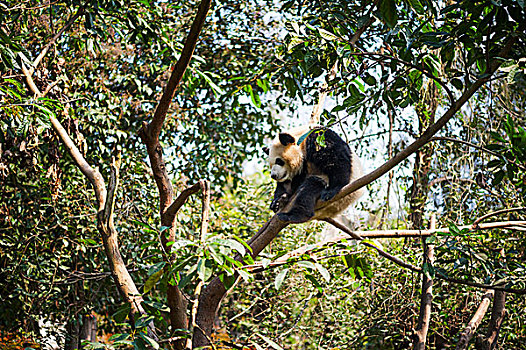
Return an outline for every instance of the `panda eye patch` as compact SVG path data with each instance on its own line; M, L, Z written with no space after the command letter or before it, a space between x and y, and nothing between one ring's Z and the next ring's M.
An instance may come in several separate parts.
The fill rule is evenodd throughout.
M279 166L281 166L285 165L285 163L281 158L277 158L275 161L275 164Z

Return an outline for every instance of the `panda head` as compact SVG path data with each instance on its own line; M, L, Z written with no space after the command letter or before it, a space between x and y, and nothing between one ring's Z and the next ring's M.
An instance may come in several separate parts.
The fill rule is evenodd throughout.
M283 182L291 180L302 171L304 159L304 153L302 145L297 145L296 138L289 133L280 133L278 137L274 139L270 147L265 150L269 156L269 163L271 170L271 178L278 182Z

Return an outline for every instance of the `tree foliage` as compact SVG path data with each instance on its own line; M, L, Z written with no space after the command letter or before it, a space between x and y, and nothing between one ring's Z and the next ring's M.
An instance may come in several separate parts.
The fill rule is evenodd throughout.
M484 220L525 220L526 199L525 32L526 14L524 1L448 1L441 3L424 0L242 2L226 0L214 1L192 59L172 101L159 139L169 175L177 193L204 178L213 184L209 232L202 233L203 201L193 195L178 214L169 256L162 242L172 228L160 225L159 198L139 130L150 121L175 61L182 55L183 44L195 14L195 2L139 0L42 1L0 3L0 170L2 200L0 204L1 329L17 332L22 329L38 337L45 321L55 324L82 323L82 316L95 311L104 332L115 333L106 346L156 347L175 334L170 325L166 296L170 286L177 286L191 303L185 307L190 321L200 289L210 288L218 277L225 289L234 288L219 312L223 327L213 339L260 348L408 348L415 327L421 274L395 267L382 258L371 245L403 258L436 281L429 344L438 349L453 347L477 302L476 288L463 286L467 282L525 291L524 268L525 241L520 237L524 227L475 231L458 227L478 223L485 214L503 210ZM418 183L409 175L415 160L406 156L389 180L382 178L368 186L370 196L360 206L368 212L366 227L407 228L413 202L423 208L423 222L429 223L433 212L448 231L428 237L424 243L436 246L436 259L433 265L423 259L420 241L368 241L369 247L349 241L325 245L276 266L270 263L300 246L315 244L328 229L317 223L283 229L278 239L256 258L251 253L251 240L271 217L267 208L271 190L267 173L243 177L248 162L262 156L261 147L288 115L296 116L305 105L316 103L321 86L331 96L320 122L340 132L362 156L369 172L426 134L435 121L454 111L434 139L425 180ZM98 229L94 189L51 126L50 119L58 118L87 162L109 178L111 159L120 153L121 163L120 185L115 202L115 226L127 266L144 299L145 315L126 320L131 308L116 291ZM526 337L520 318L524 297L508 297L508 315L500 334L504 347L519 348ZM426 104L430 85L437 90L435 110ZM152 339L145 329L153 320L160 338ZM411 198L410 187L424 186L420 198ZM193 326L191 322L183 337L189 337Z

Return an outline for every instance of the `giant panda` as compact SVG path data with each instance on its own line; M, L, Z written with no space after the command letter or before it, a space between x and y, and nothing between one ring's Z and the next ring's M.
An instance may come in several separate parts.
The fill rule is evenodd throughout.
M333 198L342 188L362 175L363 171L360 161L341 137L330 129L318 126L304 125L279 134L265 151L267 152L271 173L271 178L277 182L275 193L270 208L277 213L280 220L291 223L300 223L315 219L322 219L334 217L358 199L363 193L363 188L315 211L315 207L318 200L327 201ZM318 141L320 134L324 134L320 139L325 141Z

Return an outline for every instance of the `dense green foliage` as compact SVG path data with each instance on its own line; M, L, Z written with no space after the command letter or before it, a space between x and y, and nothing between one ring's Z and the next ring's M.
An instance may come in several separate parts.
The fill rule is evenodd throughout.
M223 303L220 315L222 327L215 339L251 346L324 349L400 349L410 347L418 313L421 276L390 263L371 249L348 240L326 246L282 264L251 275L233 257L247 252L245 241L252 237L270 216L268 205L272 189L267 173L243 176L249 161L263 157L263 144L291 114L296 124L302 107L315 103L320 86L336 63L336 76L328 82L331 98L321 120L342 134L360 154L369 172L389 158L388 144L398 153L420 135L418 110L430 121L437 119L479 79L489 78L439 134L443 139L434 141L423 203L425 224L435 212L439 226L450 230L426 240L436 245L436 264L423 264L421 240L385 240L372 242L437 277L429 342L431 349L453 348L480 299L481 290L444 281L450 278L526 290L524 227L475 231L458 229L495 210L526 206L525 2L519 0L440 2L414 0L346 1L214 1L189 68L173 100L161 137L170 176L178 193L201 178L209 179L213 187L209 236L200 239L201 200L194 195L177 216L177 240L172 247L173 261L165 262L159 239L166 229L159 224L158 196L143 144L137 134L143 122L149 121L193 19L196 3L183 1L107 0L39 2L4 1L0 6L0 330L30 333L38 338L43 320L58 325L80 322L81 316L95 311L99 319L99 334L121 334L105 344L145 346L149 343L142 330L152 318L162 339L170 336L166 303L167 283L177 284L191 301L198 285L223 272L224 284L231 287L235 271L243 277ZM111 157L120 151L122 162L115 216L122 254L144 298L148 315L135 321L135 331L125 321L130 307L123 304L112 280L97 228L93 190L49 125L49 115L60 120L89 163L108 176ZM414 158L410 157L394 170L388 193L386 176L368 185L369 195L357 207L366 215L359 221L365 228L407 228ZM286 228L256 261L264 265L298 247L320 241L332 232L318 222ZM526 342L526 329L520 317L526 304L523 296L509 294L499 343L505 348L522 348ZM60 29L66 27L32 75L45 97L34 98L23 74ZM424 104L429 87L438 88L436 119ZM486 221L526 220L525 210L501 214ZM511 38L517 41L508 52L503 52ZM493 62L502 66L490 77ZM364 35L352 38L363 27Z

